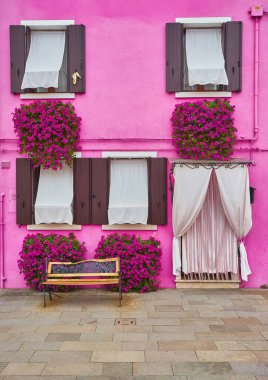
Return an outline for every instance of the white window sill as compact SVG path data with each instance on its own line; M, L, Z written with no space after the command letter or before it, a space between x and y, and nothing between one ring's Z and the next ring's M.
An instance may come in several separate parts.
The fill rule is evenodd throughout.
M27 93L23 94L20 94L20 99L74 99L75 97L75 93Z
M228 98L232 97L232 92L222 91L210 91L212 92L206 91L208 92L176 92L175 94L175 98L216 98Z
M81 230L83 226L79 225L75 225L61 224L37 224L39 225L33 224L35 225L27 225L27 230L30 231L44 231L57 230L74 231Z
M102 225L102 229L103 231L110 230L135 230L153 230L153 231L157 230L157 225L152 225L134 224L124 224L120 225L118 224L114 224L112 225Z

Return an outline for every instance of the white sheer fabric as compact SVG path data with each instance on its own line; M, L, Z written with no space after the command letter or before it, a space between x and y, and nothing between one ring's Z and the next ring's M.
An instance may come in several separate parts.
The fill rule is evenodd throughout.
M241 276L244 281L247 281L248 276L251 272L248 262L246 250L242 240L248 233L252 226L252 221L250 200L248 168L246 166L245 167L238 166L229 170L223 167L216 170L216 174L218 182L221 200L225 213L230 224L236 234L237 238L240 242L239 248L240 250L240 256Z
M192 225L182 237L182 272L186 274L190 273L194 276L197 272L201 279L204 274L216 274L217 278L221 278L225 273L225 278L228 278L228 272L238 274L238 268L237 241L236 235L232 229L226 217L221 201L215 173L213 171L212 174L205 200L199 214Z
M173 275L180 275L181 265L181 256L180 237L186 233L195 220L200 211L204 201L207 191L212 170L211 169L207 169L201 166L199 169L191 169L184 165L183 167L175 166L174 171L174 176L175 184L174 189L173 208L172 212L173 230L174 237L173 240L173 247L172 251L173 257Z
M41 168L37 194L35 205L35 224L46 223L66 223L71 225L73 220L72 210L73 190L73 169L66 165L64 165L62 170L55 171L54 169L45 170Z
M109 198L108 217L109 224L122 224L127 223L134 224L138 223L147 224L148 214L148 184L147 163L146 159L118 160L111 160L110 192Z
M59 31L44 32L40 31L33 31L31 34L31 43L29 53L26 64L25 71L21 87L22 89L43 87L44 88L53 87L57 88L58 84L59 72L62 64L65 45L65 32Z
M219 84L228 85L228 80L225 69L225 62L222 49L221 40L221 29L186 29L186 57L188 69L188 77L190 86L198 84L204 85L207 84Z

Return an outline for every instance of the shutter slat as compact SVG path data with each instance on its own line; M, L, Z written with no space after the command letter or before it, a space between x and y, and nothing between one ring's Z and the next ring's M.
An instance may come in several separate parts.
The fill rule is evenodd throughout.
M91 168L91 163L90 158L78 158L74 160L74 199L73 204L74 220L74 224L79 224L81 225L86 224L90 224L90 201L91 197L90 196Z
M32 214L33 209L33 188L32 183L33 171L32 167L31 160L26 158L17 158L16 161L16 223L23 225L32 224L33 218L32 219L33 213Z
M149 182L149 205L148 224L161 225L167 224L167 158L150 158L148 162Z
M26 57L25 52L25 26L21 25L10 25L10 61L11 71L10 69L11 75L11 92L15 94L22 92L21 87L22 82L25 70Z
M180 23L167 23L166 26L166 92L175 92L182 91L183 87L183 25Z
M92 221L91 219L92 224L101 225L108 224L108 212L109 190L109 158L91 158L92 166L92 194L91 192L92 200Z
M242 89L242 21L232 21L228 22L224 25L225 31L225 38L224 42L225 48L224 47L225 55L225 63L226 71L229 82L227 87L227 91L231 91L240 92Z
M67 56L68 86L68 91L75 93L85 93L86 73L85 70L85 25L69 25L67 28L67 41L68 45ZM77 71L80 75L82 79L78 78L76 84L73 84L72 78L72 74Z

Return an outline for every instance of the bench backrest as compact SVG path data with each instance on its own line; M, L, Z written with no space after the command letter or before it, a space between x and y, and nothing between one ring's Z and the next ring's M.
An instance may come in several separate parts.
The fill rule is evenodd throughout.
M80 276L84 277L93 276L107 276L111 277L114 276L118 276L120 271L120 265L119 258L110 258L106 259L91 259L78 262L74 263L66 262L49 262L47 269L47 276L48 278L65 276L63 277L75 277Z

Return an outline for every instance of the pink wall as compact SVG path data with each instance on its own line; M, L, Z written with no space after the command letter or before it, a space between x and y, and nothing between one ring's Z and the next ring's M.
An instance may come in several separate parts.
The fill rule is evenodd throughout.
M86 95L78 95L74 101L77 111L83 119L82 132L84 156L100 156L102 150L150 150L157 151L159 156L177 157L170 140L171 129L169 119L177 101L172 94L165 93L165 22L174 22L176 17L210 17L231 16L233 20L243 20L243 92L233 95L231 102L236 105L236 125L240 134L251 138L253 126L254 23L248 13L251 1L215 0L211 1L199 0L75 0L2 0L0 6L0 69L1 75L0 98L1 160L11 160L11 169L0 169L1 181L0 192L5 194L5 261L6 287L24 287L24 281L17 268L18 253L23 239L27 232L25 227L18 228L15 222L15 213L9 210L8 191L15 188L15 171L16 145L11 116L13 109L21 103L19 97L10 94L9 61L9 24L18 24L23 19L74 19L76 23L86 24L86 44L87 90ZM252 186L257 188L253 212L254 225L246 240L247 247L252 273L246 286L257 287L264 283L268 283L268 267L267 248L268 244L267 223L268 208L266 191L268 183L268 130L265 125L268 118L268 78L267 74L268 48L268 17L264 16L260 22L260 129L259 140L254 145L262 149L251 154L257 165L250 169ZM174 279L171 270L171 206L169 202L168 226L158 228L157 235L163 246L162 274L161 279L163 287L174 287ZM85 241L91 258L102 232L98 226L87 226L75 234L79 239ZM236 156L250 158L250 153L246 150L237 150ZM142 140L120 142L115 139L134 138ZM147 237L151 232L144 232L140 234ZM264 7L268 8L268 0L264 0Z

